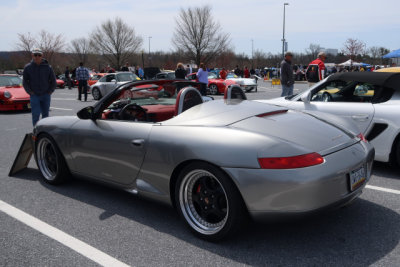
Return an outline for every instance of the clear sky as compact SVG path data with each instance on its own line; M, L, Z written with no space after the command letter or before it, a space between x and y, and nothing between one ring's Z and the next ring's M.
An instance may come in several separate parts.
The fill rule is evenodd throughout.
M171 41L177 15L181 7L197 6L207 4L212 5L214 17L230 35L235 52L251 54L251 39L254 39L254 48L267 52L277 53L281 51L282 26L283 14L283 3L288 2L286 9L286 38L289 44L289 50L296 52L303 52L310 43L315 43L327 48L336 48L341 49L346 39L350 37L359 39L365 42L367 46L383 46L392 50L400 48L400 0L337 0L333 1L309 0L230 0L226 1L208 0L195 1L161 0L11 0L0 0L1 15L0 20L0 51L14 50L17 39L17 33L36 33L43 29L53 33L62 33L68 42L74 38L88 37L90 32L105 19L119 17L135 28L136 32L144 38L144 49L148 51L148 36L151 36L151 51L158 50L169 51L173 49Z

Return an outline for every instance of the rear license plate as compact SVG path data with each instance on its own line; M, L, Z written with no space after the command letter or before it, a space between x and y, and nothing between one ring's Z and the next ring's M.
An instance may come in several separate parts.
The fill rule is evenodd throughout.
M350 190L353 191L357 189L360 186L366 181L366 177L365 166L363 166L359 168L350 172Z

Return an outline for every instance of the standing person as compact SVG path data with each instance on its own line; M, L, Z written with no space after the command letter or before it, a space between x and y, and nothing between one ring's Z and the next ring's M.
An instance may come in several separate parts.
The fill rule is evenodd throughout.
M71 91L71 80L70 73L68 65L65 70L64 76L65 74L65 80L67 84L69 90L70 89Z
M313 61L309 64L307 69L306 72L306 78L308 82L310 87L314 85L316 83L324 79L325 77L325 73L326 69L324 63L327 57L325 53L321 51L318 55L318 58Z
M281 63L281 78L282 92L281 96L286 96L293 95L294 80L293 73L293 68L291 64L293 55L291 52L287 52L286 51L284 60Z
M129 64L130 63L126 62L125 67L124 65L121 69L121 71L128 72L130 67L129 68Z
M192 67L189 65L187 65L186 70L186 75L188 75L192 73Z
M78 100L81 101L81 96L83 92L85 99L85 103L87 100L87 82L89 79L89 71L87 68L83 67L83 63L81 61L79 65L79 66L76 70L76 76L78 81L78 85L79 95Z
M204 63L200 63L200 67L196 75L198 80L200 84L200 91L203 96L204 96L207 94L208 78L208 72Z
M240 70L238 65L237 65L234 71L234 73L237 77L241 77L241 70Z
M51 95L54 91L56 87L56 78L53 69L43 57L42 51L38 49L34 49L32 52L32 61L24 67L23 78L23 86L25 90L30 96L30 100L32 116L32 122L34 127L38 121L41 113L43 119L49 116L49 111L51 99Z
M183 64L182 63L178 63L177 65L177 69L175 71L175 78L178 79L185 79L186 77L186 71Z
M138 73L139 78L143 80L144 78L144 72L142 68L140 67L139 66Z
M222 68L222 69L219 74L220 78L225 80L227 78L227 74L228 74L226 70L224 69L226 68Z
M250 73L247 67L248 66L245 66L244 73L244 78L250 78Z

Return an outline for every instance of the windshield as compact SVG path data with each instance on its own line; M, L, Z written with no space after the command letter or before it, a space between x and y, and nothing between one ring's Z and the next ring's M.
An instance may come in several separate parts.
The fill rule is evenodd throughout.
M0 76L0 86L4 87L5 86L14 86L18 85L18 86L22 85L22 79L20 77L16 76Z
M217 75L213 73L209 72L208 74L208 78L211 79L216 79L217 77Z
M135 74L127 72L128 73L121 73L117 74L118 76L118 81L122 82L131 81L137 80L138 77Z

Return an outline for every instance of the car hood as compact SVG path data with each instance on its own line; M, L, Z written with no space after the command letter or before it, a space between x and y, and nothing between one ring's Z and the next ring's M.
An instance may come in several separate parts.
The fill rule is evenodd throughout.
M13 87L0 87L0 91L2 92L6 91L10 92L12 101L13 100L21 100L30 99L30 97L28 93L26 93L26 92L22 86L17 86Z

